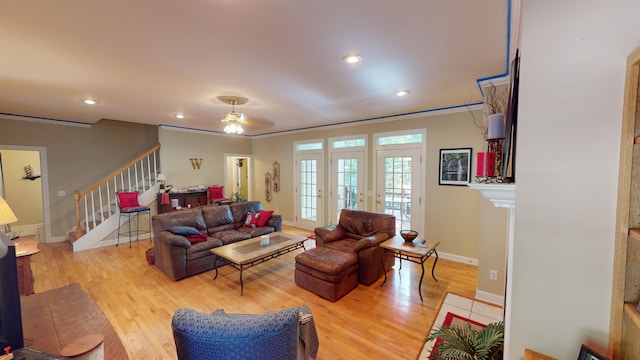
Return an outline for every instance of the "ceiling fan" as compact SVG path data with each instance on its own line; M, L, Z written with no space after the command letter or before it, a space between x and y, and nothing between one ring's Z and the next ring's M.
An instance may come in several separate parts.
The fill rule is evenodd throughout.
M245 104L248 100L247 98L235 96L218 96L217 99L224 103L232 105L232 111L225 114L225 116L221 120L225 125L224 132L228 134L240 134L244 133L244 129L241 125L246 125L246 117L244 113L239 113L235 111L235 106Z

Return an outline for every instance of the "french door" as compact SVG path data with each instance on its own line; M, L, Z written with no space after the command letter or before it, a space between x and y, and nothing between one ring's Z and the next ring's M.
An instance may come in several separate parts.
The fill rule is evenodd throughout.
M365 158L364 151L351 151L343 152L332 152L331 157L330 181L331 185L330 208L331 223L337 223L342 209L354 209L365 210L365 184L364 180L365 168Z
M325 225L323 222L323 184L322 180L323 176L323 162L321 153L305 153L296 154L296 169L296 226L307 229L313 229L316 227Z
M421 191L422 175L420 149L416 148L402 148L404 149L377 150L376 178L376 211L396 215L396 231L411 229L421 231Z

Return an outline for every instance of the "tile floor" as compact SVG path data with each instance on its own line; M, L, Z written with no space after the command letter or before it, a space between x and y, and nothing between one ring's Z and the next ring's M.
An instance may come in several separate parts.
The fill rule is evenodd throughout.
M433 326L434 328L442 324L448 312L476 321L483 324L488 324L494 322L502 321L504 313L503 308L492 305L454 294L448 293L443 302ZM427 360L430 354L434 341L426 343L418 359L419 360Z

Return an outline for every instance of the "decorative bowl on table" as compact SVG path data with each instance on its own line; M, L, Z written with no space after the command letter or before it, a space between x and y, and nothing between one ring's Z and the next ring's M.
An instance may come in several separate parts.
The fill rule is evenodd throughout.
M401 237L404 238L405 242L412 242L417 237L419 233L417 231L413 230L401 230L400 233Z

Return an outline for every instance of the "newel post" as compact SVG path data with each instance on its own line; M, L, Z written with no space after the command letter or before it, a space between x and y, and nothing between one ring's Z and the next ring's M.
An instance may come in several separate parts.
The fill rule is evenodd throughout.
M74 192L74 198L76 209L76 227L75 238L77 239L84 235L85 233L82 228L81 225L80 203L80 193L77 189Z

